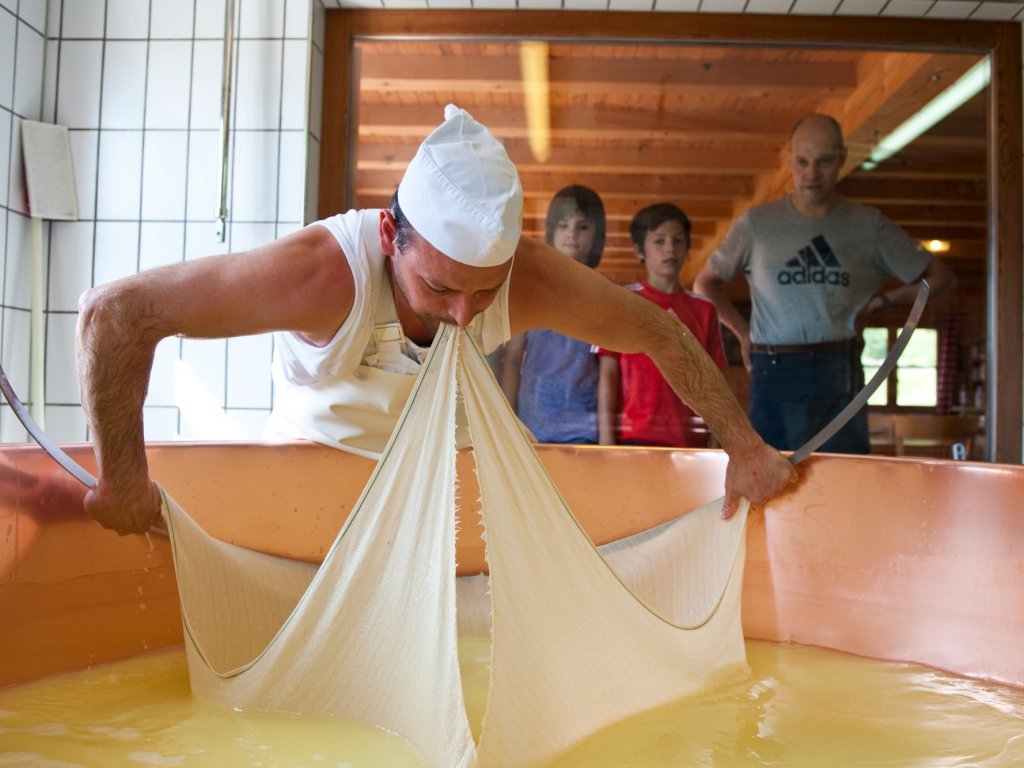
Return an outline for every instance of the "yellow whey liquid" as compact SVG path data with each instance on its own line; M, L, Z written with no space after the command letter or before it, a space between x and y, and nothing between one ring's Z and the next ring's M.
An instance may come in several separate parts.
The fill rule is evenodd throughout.
M601 731L550 764L561 768L737 766L844 766L1024 766L1024 691L956 677L919 666L872 661L820 649L747 641L750 672L702 695L647 712ZM229 711L207 706L189 696L184 652L172 651L74 673L0 691L0 767L107 768L114 766L151 766L289 768L401 768L426 765L400 736L334 719ZM459 642L467 710L476 735L485 706L489 647L484 638L465 638Z

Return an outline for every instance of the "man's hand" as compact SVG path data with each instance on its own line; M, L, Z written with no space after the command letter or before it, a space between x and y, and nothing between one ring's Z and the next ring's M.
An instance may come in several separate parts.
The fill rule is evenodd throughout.
M729 519L738 509L741 498L746 498L753 504L762 504L781 493L787 486L796 482L798 478L797 472L791 463L776 450L762 442L755 448L730 457L726 475L726 491L722 509L722 519Z
M162 497L157 484L148 479L131 490L115 491L101 478L99 484L87 493L84 501L85 511L105 528L116 531L121 536L137 533L145 533L152 525L161 523Z

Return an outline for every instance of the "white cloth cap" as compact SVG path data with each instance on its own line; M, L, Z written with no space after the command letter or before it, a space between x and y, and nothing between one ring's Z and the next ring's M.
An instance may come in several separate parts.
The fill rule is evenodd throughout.
M513 256L521 235L523 194L517 171L501 143L465 110L450 104L445 108L445 121L424 140L408 167L398 189L399 205L411 225L434 247L450 258L470 266L487 267L503 264Z

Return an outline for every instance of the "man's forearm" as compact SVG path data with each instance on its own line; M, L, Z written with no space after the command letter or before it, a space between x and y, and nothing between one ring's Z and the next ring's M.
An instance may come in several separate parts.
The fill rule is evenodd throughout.
M76 344L77 360L83 408L87 417L99 467L100 483L127 491L146 480L148 473L143 432L142 411L147 392L155 347L159 339L154 318L139 301L108 287L88 292L81 300Z

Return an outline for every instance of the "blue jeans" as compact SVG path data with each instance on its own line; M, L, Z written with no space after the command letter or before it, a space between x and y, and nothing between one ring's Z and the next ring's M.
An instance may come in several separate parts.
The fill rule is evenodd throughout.
M843 348L801 353L772 354L765 352L752 352L749 397L749 415L754 428L769 445L781 450L796 450L821 430L844 408L863 385L863 374L856 344L850 349ZM871 452L866 406L839 432L818 449L823 452L865 454Z

